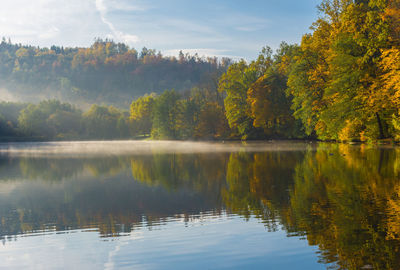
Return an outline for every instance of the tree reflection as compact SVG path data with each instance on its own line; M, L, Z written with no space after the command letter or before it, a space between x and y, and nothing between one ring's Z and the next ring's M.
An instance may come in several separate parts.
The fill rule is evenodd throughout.
M222 197L226 206L234 212L243 215L247 218L251 215L255 215L262 219L269 229L276 229L281 215L285 215L289 203L288 190L293 181L294 168L297 162L302 159L303 152L267 152L265 153L232 153L228 164L226 180L229 188L223 190Z
M376 269L395 269L400 263L400 165L400 149L386 148L370 148L366 146L359 146L328 144L321 144L316 151L311 149L305 153L296 152L260 153L253 154L239 153L231 154L227 170L227 189L223 190L221 195L226 206L234 212L242 215L247 218L252 214L261 219L271 231L282 227L290 236L304 236L310 245L318 245L321 262L340 269L359 269L363 267L372 267Z
M175 191L185 187L195 191L202 191L204 195L211 194L219 194L222 186L225 185L225 174L226 168L229 158L229 154L155 154L151 156L141 156L131 157L131 165L133 178L140 182L144 183L149 186L161 186L170 191Z
M400 153L398 149L370 149L364 146L356 147L345 145L332 145L328 147L323 145L315 152L310 152L305 156L304 161L297 166L294 178L294 185L290 193L290 213L284 221L289 224L290 232L306 236L310 245L318 245L321 251L321 259L326 263L337 262L338 268L345 269L359 269L364 266L371 266L375 269L395 269L400 263L399 250L400 244L393 231L397 227L390 225L399 218L399 213L394 210L398 204L396 196L399 183L398 157Z
M188 220L209 211L216 215L225 211L243 216L246 220L254 216L262 221L269 230L285 230L289 236L300 236L305 238L309 244L319 246L321 262L342 269L358 269L371 266L375 269L395 269L400 263L400 149L330 144L320 144L317 148L311 147L307 150L299 151L244 152L187 154L179 153L166 154L156 153L141 156L76 158L0 158L0 236L11 236L41 230L66 230L76 228L98 228L102 236L115 236L133 231L136 226L159 226L166 223L169 218L182 217Z

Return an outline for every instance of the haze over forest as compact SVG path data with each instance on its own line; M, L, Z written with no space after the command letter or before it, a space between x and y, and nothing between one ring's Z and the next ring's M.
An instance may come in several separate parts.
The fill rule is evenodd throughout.
M250 61L192 55L181 53L177 57L165 56L155 50L143 48L140 52L126 44L106 39L97 39L89 48L72 48L56 46L45 48L15 44L4 38L0 45L0 81L4 99L10 98L24 103L1 103L0 108L1 135L8 138L21 137L48 139L104 139L150 137L157 139L229 139L306 138L342 141L375 141L381 139L400 139L400 4L393 0L323 0L318 9L321 16L312 24L311 33L303 36L299 45L283 42L275 52L267 46L261 49L257 59Z
M226 70L231 61L227 58L205 57L180 53L178 57L166 57L156 50L144 48L139 52L123 43L117 43L110 40L96 39L90 48L67 48L53 46L49 48L43 48L14 44L3 38L0 48L1 60L0 64L1 82L4 99L8 98L12 101L37 101L54 98L80 105L99 103L111 104L121 107L128 108L132 100L147 93L160 93L167 89L174 89L182 91L212 83L217 84L218 77Z

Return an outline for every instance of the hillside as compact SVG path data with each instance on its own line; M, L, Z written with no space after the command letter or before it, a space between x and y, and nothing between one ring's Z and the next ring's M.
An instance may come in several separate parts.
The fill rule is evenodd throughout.
M83 106L87 104L98 103L105 103L127 108L132 100L146 93L160 93L167 89L174 89L179 92L212 83L216 87L218 77L225 72L230 63L230 59L207 58L180 53L179 57L167 57L156 51L143 48L141 52L122 43L98 39L88 48L68 48L53 46L49 48L42 48L12 43L3 38L0 47L0 95L2 100L37 102L44 99L55 98Z

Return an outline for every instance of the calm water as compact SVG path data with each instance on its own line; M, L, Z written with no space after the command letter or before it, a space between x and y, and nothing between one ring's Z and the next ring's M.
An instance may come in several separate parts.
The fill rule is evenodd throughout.
M97 142L0 144L0 265L0 269L10 268L117 269L296 269L400 269L400 148L326 144L286 143L226 143L128 142Z

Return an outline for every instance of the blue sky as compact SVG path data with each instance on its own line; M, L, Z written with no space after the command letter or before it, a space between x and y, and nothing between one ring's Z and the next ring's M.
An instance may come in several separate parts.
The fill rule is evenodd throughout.
M303 34L309 32L310 25L317 18L318 14L316 7L321 0L247 0L204 0L200 1L184 0L29 0L3 0L0 12L0 36L10 37L13 42L43 46L59 45L68 46L89 46L93 41L95 37L109 38L126 43L140 50L144 46L157 49L166 55L177 55L180 50L191 53L197 53L208 56L212 55L236 58L254 59L262 47L266 45L276 49L282 40L291 43L299 43Z

